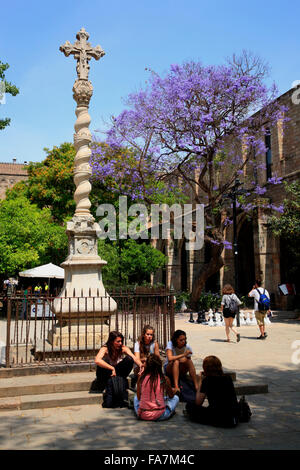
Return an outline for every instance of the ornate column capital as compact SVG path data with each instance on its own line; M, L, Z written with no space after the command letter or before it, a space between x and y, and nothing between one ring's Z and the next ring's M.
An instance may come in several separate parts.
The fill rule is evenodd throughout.
M73 97L76 102L78 106L83 106L88 107L93 93L93 87L90 81L81 79L79 79L75 81L73 88Z

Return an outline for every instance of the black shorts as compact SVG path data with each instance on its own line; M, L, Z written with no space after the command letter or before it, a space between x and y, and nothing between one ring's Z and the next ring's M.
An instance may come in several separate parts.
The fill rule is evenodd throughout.
M223 310L223 317L226 318L235 318L236 314L236 313L231 312L229 309L225 308Z

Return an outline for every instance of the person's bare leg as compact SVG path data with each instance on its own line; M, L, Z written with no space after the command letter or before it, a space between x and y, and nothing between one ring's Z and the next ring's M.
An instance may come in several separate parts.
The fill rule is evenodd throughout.
M172 375L174 386L173 390L174 390L175 394L178 391L180 391L179 386L179 362L180 361L176 360L173 362L172 371Z
M225 330L228 343L229 341L230 343L229 332L230 334L229 327L229 320L231 319L227 318L224 318L225 324Z
M238 335L238 334L237 330L233 327L233 324L234 318L229 318L229 328L233 331L236 336Z
M197 390L198 386L197 376L195 367L192 360L190 358L187 362L189 373L192 379L196 390Z

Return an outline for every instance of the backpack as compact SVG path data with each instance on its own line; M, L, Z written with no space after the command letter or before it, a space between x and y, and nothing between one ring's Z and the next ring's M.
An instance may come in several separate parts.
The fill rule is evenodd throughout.
M224 306L228 312L232 314L236 314L238 311L238 305L235 299L234 299L231 294L226 300L226 306Z
M256 287L256 289L260 296L259 298L258 305L258 309L261 311L265 311L269 310L270 306L270 300L265 293L265 288L263 293L261 293Z
M106 390L103 395L103 399L102 408L117 408L128 407L128 380L120 376L113 376L115 377L110 377L107 383Z
M188 403L191 402L195 402L196 396L196 392L194 384L187 376L183 376L179 378L180 398L180 402L184 402Z
M250 419L252 414L250 407L244 396L243 395L238 403L238 421L241 422L249 422Z

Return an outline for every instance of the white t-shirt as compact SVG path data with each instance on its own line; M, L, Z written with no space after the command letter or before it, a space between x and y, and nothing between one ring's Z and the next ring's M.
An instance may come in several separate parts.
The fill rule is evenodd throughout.
M166 348L166 352L168 349L172 351L172 355L174 356L178 355L174 346L173 345L172 341L170 340L167 344ZM186 344L185 349L187 349L193 352L192 349L189 344ZM164 365L164 367L165 369L168 364L168 357L166 357L166 361Z
M270 296L268 292L265 288L261 287L257 287L259 288L254 288L249 294L250 297L254 297L254 309L255 311L259 311L258 304L260 297L260 293L259 295L258 290L261 294L265 293L265 294L270 300Z
M155 346L155 341L154 341L149 344L151 345L144 345L144 346L147 350L149 347L149 354L154 354ZM141 342L137 341L134 346L134 353L136 352L140 353L140 343Z
M145 349L149 351L147 352L150 354L154 354L155 348L155 341L153 341L148 345L144 345ZM138 352L139 354L140 352L140 343L141 342L137 341L134 346L134 353ZM136 364L134 364L134 369L138 368L138 365Z
M224 294L222 297L221 305L227 307L229 303L229 299L231 298L238 304L236 305L241 305L242 303L234 293L232 294Z

